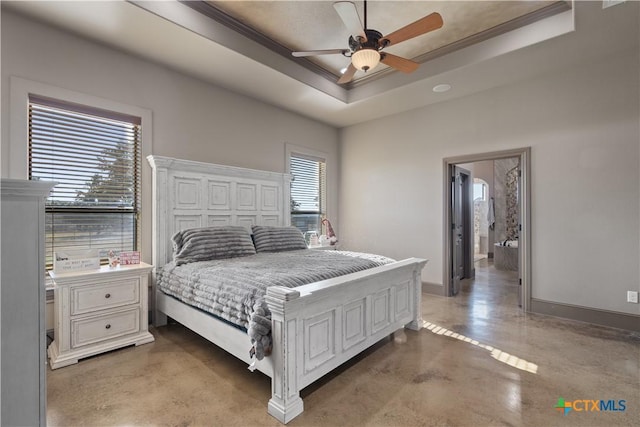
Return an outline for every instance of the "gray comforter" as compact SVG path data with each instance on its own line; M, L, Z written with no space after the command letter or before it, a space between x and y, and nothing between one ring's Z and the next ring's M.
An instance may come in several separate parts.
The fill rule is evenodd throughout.
M165 265L159 275L158 286L163 292L230 322L246 330L252 341L256 358L260 360L271 351L271 316L264 299L267 287L279 285L292 288L298 286L363 270L390 263L392 259L377 255L338 251L297 250L277 253L259 253L255 255L219 260L195 262L177 266L172 262Z

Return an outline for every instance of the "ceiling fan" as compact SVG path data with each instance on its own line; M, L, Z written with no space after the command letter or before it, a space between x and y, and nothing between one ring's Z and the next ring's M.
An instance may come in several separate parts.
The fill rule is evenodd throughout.
M382 51L383 49L442 27L443 23L441 15L434 12L385 36L376 30L367 28L367 0L364 0L364 28L361 22L354 3L349 1L337 1L333 5L342 20L351 33L349 40L349 49L334 49L291 52L294 57L301 57L334 54L340 54L351 58L351 62L344 73L336 83L343 84L350 82L358 70L367 71L373 69L381 62L402 72L410 73L418 69L419 63Z

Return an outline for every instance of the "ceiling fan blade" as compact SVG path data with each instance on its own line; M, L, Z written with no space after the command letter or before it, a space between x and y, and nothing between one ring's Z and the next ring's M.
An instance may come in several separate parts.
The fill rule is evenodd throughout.
M383 37L380 41L380 46L385 47L390 46L407 40L440 28L443 26L443 21L441 15L437 11L418 20Z
M339 84L344 84L350 82L353 78L353 77L357 70L353 65L354 64L350 63L347 69L337 82Z
M395 55L384 52L381 55L380 63L381 62L387 65L405 73L410 73L414 71L419 67L418 63Z
M316 55L342 54L345 54L350 51L347 49L328 49L326 50L299 51L293 52L291 54L295 57L318 56Z
M366 35L356 8L354 3L347 1L337 1L333 5L346 27L354 38L360 37L364 43L367 39Z

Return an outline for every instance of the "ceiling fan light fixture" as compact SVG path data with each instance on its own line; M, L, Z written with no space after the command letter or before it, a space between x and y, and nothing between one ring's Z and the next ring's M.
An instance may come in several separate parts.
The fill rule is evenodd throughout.
M341 54L346 57L351 57L351 62L347 68L337 80L337 84L345 84L352 81L356 72L360 70L365 72L374 68L381 62L394 69L408 74L413 72L419 67L419 63L390 53L380 52L387 47L397 44L437 29L443 27L443 21L440 13L434 12L385 36L375 29L367 28L367 0L364 1L364 27L361 21L355 3L351 0L344 0L334 2L334 7L344 24L351 34L348 40L349 49L329 49L291 52L294 57L301 57L318 55Z
M376 67L380 61L380 54L377 50L369 48L363 48L353 53L351 58L353 66L359 70L365 71L365 72Z

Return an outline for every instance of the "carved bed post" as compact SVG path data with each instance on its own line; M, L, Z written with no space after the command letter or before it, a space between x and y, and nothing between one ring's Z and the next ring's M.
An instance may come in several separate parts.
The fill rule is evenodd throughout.
M300 293L293 289L277 286L267 288L266 302L271 312L272 322L272 332L273 348L271 357L273 361L272 396L268 404L268 412L282 423L286 424L298 415L303 412L303 402L299 395L298 372L298 333L299 321L297 308L292 312L287 305L300 297Z
M412 286L415 292L414 305L413 309L415 314L414 320L405 326L412 330L418 331L422 328L423 324L421 309L422 281L421 283L421 272L427 262L425 259L424 261L416 265L413 274L413 281Z
M157 309L158 305L156 298L156 285L157 277L162 267L166 262L167 255L166 250L166 232L167 202L168 191L167 184L167 170L166 163L160 158L149 155L147 159L152 169L152 192L154 196L152 203L153 227L152 234L152 261L153 267L152 274L150 306L149 308L152 314L152 324L157 327L162 326L167 324L167 316Z

